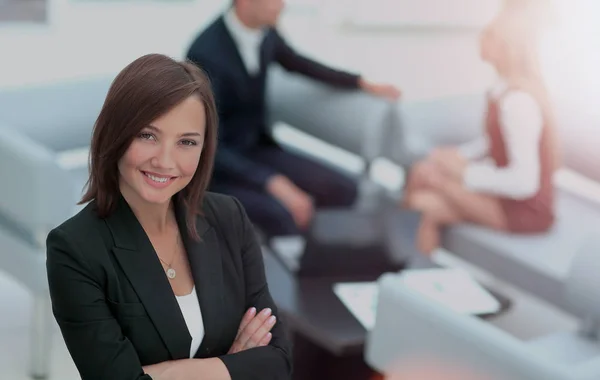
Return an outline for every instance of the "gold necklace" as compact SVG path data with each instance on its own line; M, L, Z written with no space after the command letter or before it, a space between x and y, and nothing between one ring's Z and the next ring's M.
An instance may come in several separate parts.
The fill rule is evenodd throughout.
M176 271L172 266L173 261L176 257L176 253L178 252L179 242L179 233L177 233L176 236L175 253L174 251L173 256L170 263L165 262L157 253L159 260L167 266L166 273L167 277L172 280L173 278L174 280L177 274Z

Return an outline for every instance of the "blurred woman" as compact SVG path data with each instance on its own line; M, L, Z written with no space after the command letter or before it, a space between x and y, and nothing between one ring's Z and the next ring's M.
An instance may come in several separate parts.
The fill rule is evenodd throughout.
M540 233L548 230L554 222L554 196L552 177L558 166L558 147L556 142L554 120L548 95L541 77L537 51L537 45L541 34L537 19L538 4L526 0L508 3L480 35L480 51L482 59L492 65L498 74L499 80L489 91L485 134L483 138L458 147L445 147L435 150L426 158L414 166L410 172L403 202L404 206L420 212L422 216L417 239L417 247L423 254L431 253L439 244L441 226L462 222L474 223L498 230L516 233Z

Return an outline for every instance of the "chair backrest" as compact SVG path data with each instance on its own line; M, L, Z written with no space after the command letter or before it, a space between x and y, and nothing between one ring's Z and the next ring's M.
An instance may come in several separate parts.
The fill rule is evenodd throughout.
M45 240L45 234L52 228L72 215L80 190L75 187L75 183L67 171L60 167L57 162L57 152L89 145L93 127L113 77L104 77L65 81L52 84L36 85L0 90L0 172L5 179L0 187L0 211L3 226L23 237L29 242L41 247Z
M384 152L385 157L402 166L407 166L425 155L435 146L459 144L473 139L482 134L486 103L484 93L450 96L424 100L401 101L397 107L399 123L395 125L396 129L388 140Z
M104 102L109 87L112 81L113 77L101 77L99 78L77 79L50 84L36 85L0 90L0 123L15 128L24 135L54 151L59 151L82 147L89 144L94 123Z
M460 367L481 375L473 380L565 380L570 378L564 369L529 352L525 344L478 318L460 314L430 300L404 286L397 275L387 274L379 279L379 292L375 327L368 335L366 347L366 361L380 372L388 373L394 369L407 363L424 361L430 365L445 364Z
M72 214L77 198L74 185L68 173L57 165L55 154L42 145L34 141L11 126L0 125L0 173L4 179L0 188L0 223L2 227L10 229L12 235L18 235L29 243L38 246L43 246L47 232Z
M442 97L417 101L402 101L399 105L399 127L401 131L395 133L402 138L390 137L385 156L404 166L409 165L426 154L430 149L440 145L457 144L471 140L484 132L486 105L484 93L468 94ZM597 148L600 144L600 111L586 109L565 99L556 100L554 112L556 120L558 137L564 166L594 180L600 181L600 168L597 164L600 160L600 154Z
M369 162L381 155L382 147L393 125L397 120L396 110L392 103L372 96L360 91L351 91L336 89L302 76L288 73L275 66L269 73L268 92L268 102L271 127L275 122L283 122L299 130L325 142L357 155Z

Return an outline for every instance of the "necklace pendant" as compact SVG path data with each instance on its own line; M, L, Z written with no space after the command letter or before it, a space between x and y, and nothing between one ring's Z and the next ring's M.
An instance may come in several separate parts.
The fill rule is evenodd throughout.
M173 279L176 277L176 272L173 268L169 267L166 272L168 278Z

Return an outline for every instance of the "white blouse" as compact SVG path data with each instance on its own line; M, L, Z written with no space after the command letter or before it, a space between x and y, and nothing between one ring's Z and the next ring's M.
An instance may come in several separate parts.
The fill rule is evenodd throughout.
M265 33L265 29L250 29L243 24L236 15L234 7L230 7L232 8L224 14L224 22L232 37L236 45L243 62L249 74L254 75L260 70L260 49Z
M465 185L469 190L518 199L525 199L537 193L540 185L540 162L539 151L540 139L543 127L543 119L541 110L535 99L527 93L522 91L511 91L503 97L499 106L499 122L505 142L509 163L507 167L497 167L491 158L486 157L489 153L489 143L485 137L462 145L459 149L466 158L473 161L466 168L464 179ZM505 92L506 84L501 82L496 85L492 92L492 96L496 97Z
M205 333L202 316L195 286L190 294L183 296L176 296L179 305L183 315L190 334L192 338L190 350L190 358L194 357L203 339Z

